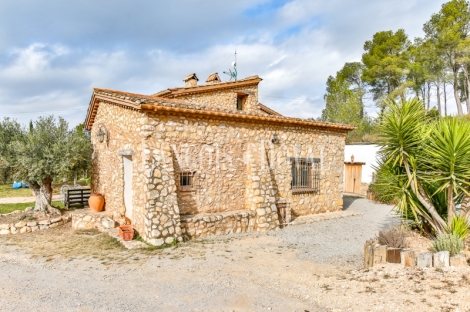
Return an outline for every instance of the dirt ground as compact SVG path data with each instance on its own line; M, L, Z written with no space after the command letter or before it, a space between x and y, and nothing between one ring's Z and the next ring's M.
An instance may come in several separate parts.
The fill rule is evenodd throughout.
M375 230L389 225L389 206L372 204L364 199L355 200L349 209L361 211L362 215L288 227L282 230L265 234L256 233L224 236L187 242L166 249L125 250L107 235L92 231L73 232L70 226L21 235L0 237L0 311L302 311L470 311L470 267L438 269L406 269L398 265L389 264L369 270L360 270L361 245ZM363 226L356 231L351 230L352 225ZM370 224L370 229L364 229L364 224Z

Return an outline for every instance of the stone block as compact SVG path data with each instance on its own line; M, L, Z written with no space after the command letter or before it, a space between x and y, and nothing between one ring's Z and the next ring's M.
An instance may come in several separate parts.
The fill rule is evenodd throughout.
M432 267L433 261L433 253L431 252L424 252L417 255L417 267L421 268Z
M258 208L260 209L256 209L257 215L262 216L264 216L266 214L266 210L262 208Z
M434 252L433 259L433 263L434 267L448 267L449 265L449 251L443 251L435 253Z
M152 245L156 246L160 246L164 244L164 240L160 238L158 239L148 239L147 242Z
M34 226L30 227L31 231L33 232L39 230L39 226Z
M0 231L0 235L5 235L10 234L10 230L8 229L3 229L1 230Z
M401 264L402 264L407 267L415 267L416 265L417 260L415 252L413 250L403 249L400 254L401 260Z
M22 234L27 232L28 227L22 227L21 229L20 227L19 233L21 233Z
M25 226L26 226L26 222L21 221L21 222L16 223L15 226L15 227L20 228L21 228Z
M51 222L48 220L41 220L43 221L39 221L38 224L41 225L49 225Z
M9 224L0 224L0 230L7 230L11 227L10 226Z
M56 223L62 220L62 217L56 217L58 218L54 218L50 220L52 224L53 223Z
M27 222L27 226L29 227L33 227L37 225L37 222L33 221L31 222Z
M465 255L460 254L458 255L457 255L450 257L450 266L458 267L461 266L468 266L467 260L465 256Z
M101 223L102 223L103 226L108 229L111 229L116 227L116 222L113 220L109 218L103 218Z
M92 216L88 215L84 217L83 220L84 222L88 222L92 220Z
M172 237L168 237L165 239L165 243L167 244L171 244L173 242L174 238Z
M372 267L373 267L374 261L373 263L374 257L374 248L375 242L366 242L364 245L364 268L366 269Z
M386 263L387 255L387 246L385 245L378 245L374 247L373 262L374 265L379 264L384 264Z
M401 248L387 248L387 262L390 263L401 263L401 256L400 254L403 249Z

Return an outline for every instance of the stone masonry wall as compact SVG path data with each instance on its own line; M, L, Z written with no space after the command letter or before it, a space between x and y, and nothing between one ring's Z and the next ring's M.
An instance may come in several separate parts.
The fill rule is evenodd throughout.
M234 231L256 230L260 231L271 230L279 227L276 203L285 202L294 216L338 210L342 209L343 169L345 134L302 127L261 124L182 116L164 116L153 113L142 113L101 102L92 130L93 156L93 190L104 194L106 201L106 210L119 214L123 212L123 162L119 150L133 150L133 201L134 213L131 219L134 227L145 240L155 245L169 243L175 239L181 240L183 235L192 237L207 233L222 233L230 228ZM321 172L320 191L311 193L295 194L291 189L291 157L321 159ZM178 188L180 171L194 170L194 189L184 192ZM233 224L238 216L212 220L212 216L235 211L247 215L243 227ZM95 137L100 125L105 125L109 133L109 142L98 143ZM271 143L274 133L278 134L279 144ZM210 222L200 219L198 215L208 215ZM191 223L189 219L199 221Z
M105 210L112 212L116 217L125 213L124 196L124 186L123 157L118 153L125 150L133 151L132 159L133 165L133 214L130 218L135 229L140 233L145 232L144 217L146 215L145 206L147 202L147 193L142 187L146 182L146 178L144 174L145 168L143 161L143 149L144 143L147 137L147 123L148 119L144 113L122 108L121 107L101 102L99 108L91 133L91 137L94 151L92 157L92 191L96 193L101 193L105 198ZM108 142L99 143L96 137L100 125L106 127L109 135Z
M178 100L186 101L190 103L196 103L208 107L221 108L231 110L237 110L237 93L247 94L247 97L243 107L243 111L252 112L259 112L258 101L258 85L253 86L248 86L236 88L227 89L216 91L212 91L200 93L178 96Z
M181 217L182 234L187 238L194 238L215 235L225 235L233 233L243 233L250 232L256 229L255 218L256 216L256 212L236 211L235 212L210 214L208 215L202 214L194 216L190 215Z
M175 184L178 185L179 172L183 167L195 172L194 182L195 190L187 192L176 191L181 214L205 214L243 209L250 211L258 210L260 223L266 223L268 228L275 227L277 222L276 203L285 199L294 216L338 210L342 209L343 169L342 165L345 134L306 128L241 123L237 122L212 120L191 117L150 115L155 131L151 138L155 142L164 142L170 146L175 170ZM291 190L291 168L290 157L321 158L321 174L320 191L312 193L293 194ZM274 144L270 141L276 131L280 140L280 144Z

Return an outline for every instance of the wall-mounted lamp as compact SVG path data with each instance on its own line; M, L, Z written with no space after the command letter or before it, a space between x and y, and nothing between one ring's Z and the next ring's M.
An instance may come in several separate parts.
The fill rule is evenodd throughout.
M102 143L105 141L105 135L106 137L106 142L108 142L109 138L109 134L107 129L104 125L100 125L98 131L96 135L98 139L99 142Z
M272 143L277 144L279 143L279 139L277 134L276 131L273 135Z

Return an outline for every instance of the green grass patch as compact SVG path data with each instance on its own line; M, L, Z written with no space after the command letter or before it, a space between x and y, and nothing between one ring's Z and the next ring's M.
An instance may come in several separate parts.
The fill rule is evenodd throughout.
M12 189L12 184L3 184L5 185L0 185L0 198L21 197L27 197L34 196L31 189L29 188ZM53 183L53 194L55 195L60 194L60 189L63 184L61 183L57 184ZM73 185L73 181L69 182L65 182L64 184ZM79 183L83 185L84 187L85 183L80 181L76 181Z
M32 203L26 203L6 204L0 204L0 214L4 214L12 212L16 210L23 210L27 208L28 207L34 207L35 203L31 202ZM57 202L52 202L52 206L61 208L62 210L65 206L59 201L55 201Z
M28 188L13 189L11 184L9 185L0 185L0 198L19 197L26 197L33 196L32 194L32 190Z

